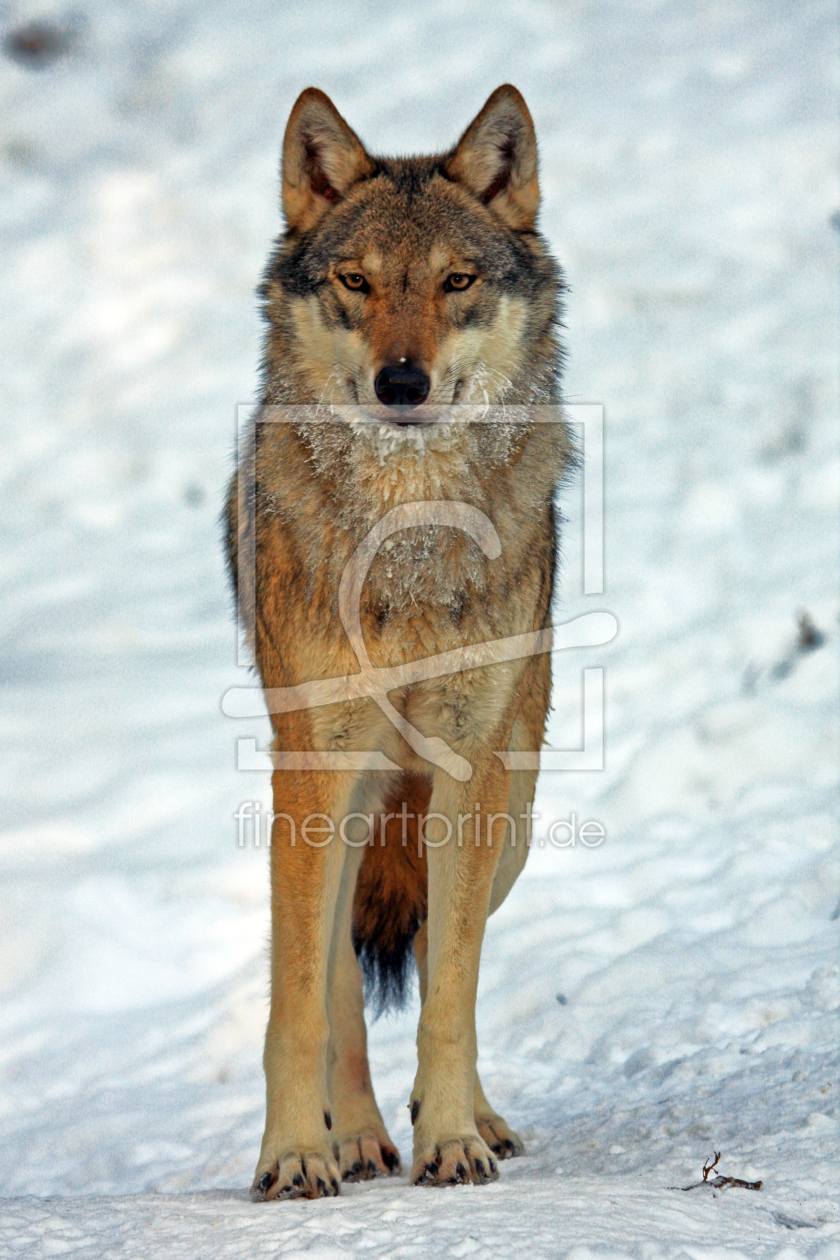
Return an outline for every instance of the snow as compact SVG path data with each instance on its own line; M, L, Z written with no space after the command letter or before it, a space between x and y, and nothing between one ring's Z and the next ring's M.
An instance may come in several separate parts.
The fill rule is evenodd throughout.
M824 3L458 3L346 5L101 2L64 18L70 52L40 71L3 58L2 197L3 336L0 861L0 1255L490 1257L838 1255L837 660L838 620L837 231L835 6ZM216 522L231 462L237 405L254 398L260 329L253 290L277 224L276 159L286 115L299 88L321 85L374 148L415 151L447 145L502 80L521 87L536 119L542 154L543 227L569 273L567 397L605 403L605 594L583 596L579 490L568 495L561 619L604 608L621 626L609 647L557 656L551 743L579 746L582 667L605 666L607 723L605 771L542 775L535 809L543 815L526 872L488 927L479 999L480 1066L488 1095L529 1147L491 1186L420 1191L401 1179L343 1188L339 1200L259 1206L246 1200L262 1127L261 1045L266 1009L267 876L264 849L236 843L239 802L268 799L267 774L236 770L236 739L267 741L268 722L224 718L221 696L252 681L240 665ZM417 1004L371 1029L373 1080L390 1133L408 1159ZM547 822L572 815L605 826L600 848L552 846ZM724 1174L763 1182L762 1190L686 1190L715 1150ZM45 12L13 0L0 6L2 34ZM825 642L798 650L796 617L807 609Z

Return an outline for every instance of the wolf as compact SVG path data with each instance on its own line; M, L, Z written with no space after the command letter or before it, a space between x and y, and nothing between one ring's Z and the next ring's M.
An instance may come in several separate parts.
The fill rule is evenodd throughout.
M547 630L555 581L558 489L575 457L564 425L538 422L538 410L560 403L562 275L536 225L540 196L534 123L519 90L506 84L494 91L452 150L433 156L387 158L371 155L323 91L307 88L291 110L283 144L281 180L285 227L269 259L260 291L266 324L260 407L226 503L226 543L233 584L271 714L275 760L271 849L271 1001L265 1044L266 1124L251 1194L258 1200L338 1194L341 1183L400 1171L400 1154L388 1134L371 1085L364 1014L366 984L383 1003L403 996L408 968L416 965L422 1004L417 1036L417 1071L409 1101L413 1135L412 1184L485 1183L498 1177L498 1160L523 1153L522 1141L487 1100L478 1076L475 1011L480 954L487 916L503 903L529 853L518 820L529 815L538 770L508 770L500 751L540 751L550 699L550 656L543 652L509 660L482 657L475 646ZM348 689L296 707L276 699L339 677ZM379 670L394 670L386 697L357 684ZM453 668L415 669L441 653ZM350 641L347 598L355 608L356 643Z

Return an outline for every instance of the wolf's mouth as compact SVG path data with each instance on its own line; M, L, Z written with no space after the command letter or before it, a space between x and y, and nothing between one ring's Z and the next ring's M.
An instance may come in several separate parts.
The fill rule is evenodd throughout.
M367 394L367 389L360 391L359 382L348 374L345 383L357 419L366 423L398 428L425 427L437 425L450 419L450 410L463 400L466 382L464 376L458 377L452 389L451 399L447 402L436 401L430 402L427 397L419 401L386 401L381 397L376 401L361 397ZM380 396L385 392L380 389Z
M385 424L400 427L426 425L436 422L438 418L436 407L418 403L408 404L361 403L357 384L352 378L348 378L346 384L353 404L359 407L362 413L361 418L370 423Z
M365 408L367 418L373 423L385 424L401 428L434 424L439 418L438 409L433 406L423 405L388 405L386 406L373 406Z

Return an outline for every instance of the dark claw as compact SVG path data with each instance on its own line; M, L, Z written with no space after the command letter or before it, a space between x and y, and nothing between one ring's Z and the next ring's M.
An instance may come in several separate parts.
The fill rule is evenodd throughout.
M293 1186L301 1189L304 1185L304 1181L303 1176L299 1173L295 1173L292 1182Z
M504 1144L504 1149L512 1156L515 1152L516 1148L514 1143L509 1139L505 1139Z
M484 1164L480 1159L476 1159L475 1164L477 1175L483 1180L487 1180L487 1173Z
M391 1172L399 1171L400 1165L400 1158L396 1151L383 1151L383 1158L387 1166Z
M496 1175L498 1171L496 1163L491 1158L489 1162L490 1170L492 1175Z
M326 1184L320 1176L316 1180L316 1185L318 1190L320 1194L325 1195L327 1189Z
M460 1161L456 1165L456 1180L462 1182L466 1182L469 1178L468 1168Z
M331 1179L332 1192L334 1196L338 1196L340 1191L339 1182L334 1178Z
M374 1161L369 1159L366 1166L366 1170L369 1176L375 1177L377 1173L377 1167Z
M343 1175L343 1179L346 1181L353 1181L357 1180L362 1170L362 1163L358 1160L353 1163L353 1164Z
M250 1197L252 1202L261 1202L265 1201L268 1192L278 1179L280 1173L265 1172L254 1185L250 1192Z

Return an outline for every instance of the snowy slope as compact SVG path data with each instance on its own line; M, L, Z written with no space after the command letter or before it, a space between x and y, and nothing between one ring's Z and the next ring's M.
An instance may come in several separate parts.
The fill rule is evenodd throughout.
M101 2L85 11L54 10L70 51L42 70L0 58L3 312L0 766L0 1254L405 1256L718 1255L838 1254L837 641L839 636L836 231L835 12L832 4L526 3L206 5ZM557 657L553 744L579 743L581 667L606 667L607 749L604 772L544 774L535 806L545 820L524 876L487 929L479 1003L480 1064L489 1096L529 1145L492 1186L421 1192L401 1180L345 1188L340 1200L256 1207L246 1200L261 1133L267 876L264 851L237 845L236 806L267 797L267 775L236 771L236 738L267 739L268 724L223 718L221 695L251 678L240 666L215 523L234 448L236 405L254 397L259 331L253 289L277 223L276 160L287 109L309 81L325 88L372 148L413 151L449 144L500 81L515 81L532 107L542 145L543 226L570 276L568 398L606 404L605 595L582 596L579 493L569 494L561 618L605 607L622 627L610 647ZM374 1082L389 1130L407 1159L416 1005L371 1029ZM600 849L559 849L546 841L546 824L573 812L607 829ZM713 1149L724 1173L764 1183L760 1192L668 1189L693 1183ZM0 37L46 11L38 4L0 3ZM796 616L807 608L825 642L798 651Z

